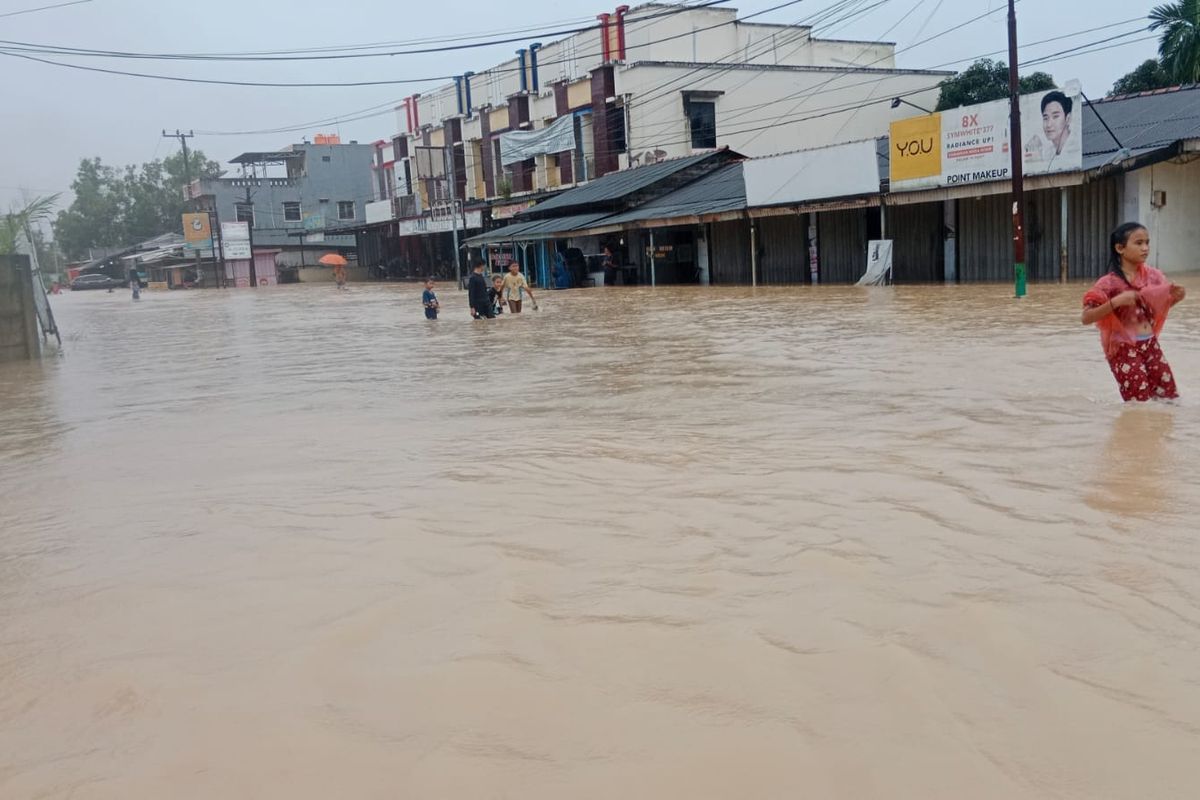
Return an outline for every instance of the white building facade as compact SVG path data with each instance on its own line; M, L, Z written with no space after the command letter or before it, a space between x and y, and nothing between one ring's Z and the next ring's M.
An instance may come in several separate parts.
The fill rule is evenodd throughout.
M481 73L467 73L431 93L409 97L397 110L399 134L376 143L376 203L366 211L368 223L432 215L449 206L449 193L463 206L489 205L503 208L622 169L720 147L755 156L884 135L891 120L908 112L891 109L894 96L928 108L937 103L938 85L949 73L896 69L893 43L817 39L809 26L739 22L736 8L695 8L652 4L600 14L596 27L545 45L534 41L519 49L515 58ZM504 135L542 131L557 122L570 127L565 149L535 153L517 163L505 158ZM565 143L560 135L549 148Z

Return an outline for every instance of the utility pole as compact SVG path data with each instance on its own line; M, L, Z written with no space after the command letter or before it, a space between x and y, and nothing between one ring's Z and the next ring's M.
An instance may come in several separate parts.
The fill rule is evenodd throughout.
M1026 254L1024 228L1023 143L1021 131L1020 88L1019 82L1017 32L1015 0L1008 0L1009 68L1010 100L1010 130L1009 145L1011 160L1012 184L1012 211L1015 297L1024 297L1027 292Z
M172 135L163 128L162 135L165 138L179 139L181 145L184 162L184 166L186 183L185 192L185 196L189 201L191 198L191 190L192 178L187 140L189 138L194 138L194 132L190 130L186 133L181 132L178 128Z
M222 288L226 271L223 244L223 236L220 227L219 213L215 207L208 211L210 223L210 229L215 237L216 248L214 252L214 270L215 276L214 288Z
M456 272L456 278L459 290L463 289L462 282L462 273L459 249L458 221L456 197L456 176L454 166L454 148L453 143L449 143L444 149L446 165L446 172L449 189L448 193L450 198L452 225L454 257Z
M249 209L248 233L250 254L249 273L250 286L257 289L258 281L257 283L256 266L253 245L253 230L255 223L255 217L250 187L248 183L245 189L245 204ZM301 250L303 251L303 239Z

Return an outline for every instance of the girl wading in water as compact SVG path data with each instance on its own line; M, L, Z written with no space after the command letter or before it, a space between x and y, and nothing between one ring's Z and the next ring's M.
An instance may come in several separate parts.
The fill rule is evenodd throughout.
M1110 270L1094 284L1084 297L1083 325L1096 324L1100 331L1101 343L1123 399L1128 402L1178 398L1178 392L1174 375L1161 350L1158 339L1171 308L1186 297L1184 288L1167 281L1162 272L1146 264L1150 243L1148 230L1138 223L1125 223L1117 228L1110 237Z

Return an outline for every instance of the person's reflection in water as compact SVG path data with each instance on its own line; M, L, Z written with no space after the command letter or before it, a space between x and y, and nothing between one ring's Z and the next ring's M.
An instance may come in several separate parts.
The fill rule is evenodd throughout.
M1171 407L1133 406L1124 409L1112 424L1107 444L1094 482L1095 488L1086 498L1088 505L1098 510L1127 517L1144 517L1169 510L1171 495L1169 488L1171 479L1167 444L1174 426L1174 413Z

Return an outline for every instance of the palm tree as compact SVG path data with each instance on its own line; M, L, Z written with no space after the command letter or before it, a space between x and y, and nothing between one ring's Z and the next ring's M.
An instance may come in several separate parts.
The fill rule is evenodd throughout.
M1178 0L1178 2L1157 6L1150 13L1150 30L1162 30L1159 48L1162 65L1175 81L1184 84L1200 82L1200 0Z
M22 207L14 207L7 213L0 217L0 255L10 255L16 253L18 241L22 232L28 233L33 226L48 220L59 195L37 198L28 202Z

